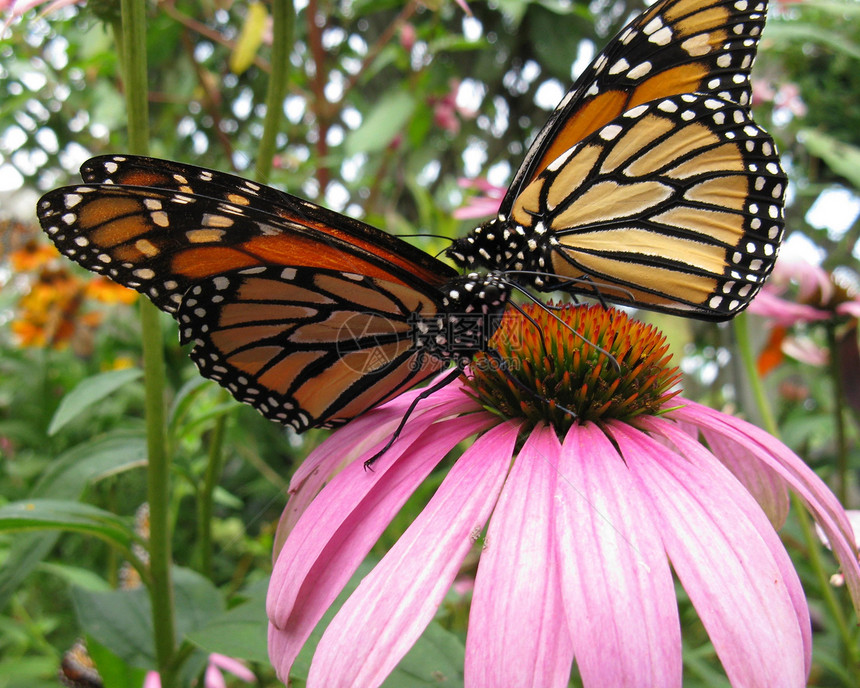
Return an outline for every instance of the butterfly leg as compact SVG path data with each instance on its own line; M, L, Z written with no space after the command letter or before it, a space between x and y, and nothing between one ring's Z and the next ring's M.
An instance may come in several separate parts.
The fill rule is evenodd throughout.
M437 391L454 382L462 373L462 369L459 366L441 380L425 389L412 401L396 429L383 448L364 462L364 468L368 470L372 470L372 464L376 462L393 444L397 440L404 428L409 418L417 406L419 402L427 398Z

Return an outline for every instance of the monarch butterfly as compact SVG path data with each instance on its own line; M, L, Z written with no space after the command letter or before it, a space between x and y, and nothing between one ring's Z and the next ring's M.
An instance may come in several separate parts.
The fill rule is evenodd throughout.
M607 45L569 90L533 142L504 197L497 216L453 244L446 253L458 266L520 272L538 290L591 294L613 302L715 321L731 318L748 305L772 269L783 233L783 198L787 184L772 139L751 120L749 76L767 11L766 0L661 0L636 18Z
M187 165L133 156L98 157L83 165L84 184L50 191L38 203L42 226L64 255L143 293L179 320L182 341L195 343L191 355L202 372L269 417L298 429L338 425L428 377L454 358L459 364L484 348L509 298L509 271L529 272L536 288L596 293L612 301L715 320L731 317L748 303L772 267L782 232L782 199L785 183L772 140L750 120L748 76L767 7L765 2L662 0L614 38L562 101L531 147L495 218L452 246L448 255L459 265L489 267L490 273L461 276L446 264L373 227L276 190L237 177ZM593 287L576 286L591 278Z
M406 243L375 228L274 189L227 174L146 157L106 156L88 160L80 170L86 184L55 189L39 199L38 214L43 228L62 253L87 268L147 295L158 307L177 317L182 343L193 342L192 357L201 372L268 417L302 431L310 427L334 427L422 381L454 360L461 366L477 351L483 350L504 309L508 292L504 278L494 273L461 276L449 266Z

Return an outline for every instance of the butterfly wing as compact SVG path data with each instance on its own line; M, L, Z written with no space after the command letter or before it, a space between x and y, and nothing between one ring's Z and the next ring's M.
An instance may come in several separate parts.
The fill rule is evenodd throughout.
M588 281L565 285L546 285L574 292L597 294L610 301L718 321L732 317L749 303L773 267L783 232L783 197L787 183L771 138L754 124L743 106L697 93L658 100L632 108L556 159L516 198L511 218L529 234L550 235L544 269L566 278Z
M500 216L506 219L520 192L556 159L571 147L631 108L662 97L697 92L715 95L748 107L751 99L749 77L767 12L767 0L661 0L637 17L610 42L572 86L536 137L515 176L501 205Z
M446 318L443 286L458 278L455 270L410 245L375 228L271 188L232 176L171 162L132 156L112 156L90 160L81 169L87 183L46 193L37 206L40 223L62 253L87 268L141 292L179 320L182 340L194 342L192 356L204 376L214 379L268 417L301 430L311 427L338 425L414 385L448 364L449 357L437 348L430 350L415 339L412 319Z
M40 222L60 251L86 268L105 275L148 296L159 308L174 314L185 292L197 281L226 271L265 265L305 266L349 271L422 289L422 285L437 287L456 277L455 270L416 248L369 225L276 190L235 177L193 167L185 168L178 164L146 158L113 156L84 163L84 176L102 182L61 188L50 192L40 199L37 209Z
M440 304L429 295L387 280L333 270L302 267L265 266L227 272L198 281L182 301L177 314L183 343L193 342L192 357L202 374L227 388L238 400L252 405L269 418L302 431L310 427L336 426L409 388L448 364L416 346L414 320L431 318L440 312Z

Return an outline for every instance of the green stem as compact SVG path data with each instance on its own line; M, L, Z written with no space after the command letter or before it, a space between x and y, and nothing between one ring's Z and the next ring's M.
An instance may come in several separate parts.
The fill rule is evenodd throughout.
M223 461L223 448L227 413L222 413L217 419L211 435L208 460L202 488L198 495L198 536L199 572L211 580L212 574L212 520L214 496L214 492L220 478ZM221 395L227 395L222 391Z
M837 323L833 320L824 324L827 338L829 354L829 370L833 391L833 408L836 445L836 494L842 504L847 508L848 504L848 449L843 411L844 388L843 381L844 372L840 369L839 344L836 334Z
M162 329L158 311L151 302L142 298L140 311L143 345L144 374L148 460L147 483L150 512L150 584L149 589L153 619L153 631L157 662L162 688L175 688L178 684L175 658L176 644L171 566L172 562L169 514L170 487L164 403L165 375ZM131 152L143 154L148 153L148 92L146 46L146 12L144 0L121 0L122 31L120 44L124 67L129 146Z
M267 182L271 172L277 137L283 111L283 104L288 88L290 67L289 56L293 43L293 33L295 22L295 8L292 0L272 0L273 34L271 69L266 99L266 112L264 120L264 129L259 148L255 167L257 180L263 183Z
M820 593L835 623L853 670L860 672L860 657L850 628L829 579L829 575L821 556L820 543L814 532L806 507L800 498L793 491L791 494L792 506L803 537L808 563L816 578ZM767 432L779 439L779 432L774 415L765 393L763 383L757 372L748 329L748 315L742 314L733 321L742 363L746 373L745 377L751 388Z

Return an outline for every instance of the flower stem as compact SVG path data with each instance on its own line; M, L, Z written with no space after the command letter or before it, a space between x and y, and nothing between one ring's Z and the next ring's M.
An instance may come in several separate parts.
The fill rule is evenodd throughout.
M848 452L842 402L844 398L843 379L844 372L840 369L839 344L836 334L836 321L831 321L824 324L827 338L829 354L829 372L833 387L833 407L836 447L836 494L841 503L847 508L848 490Z
M793 509L802 534L809 565L815 575L820 593L838 630L848 657L848 663L851 669L860 672L860 657L844 613L836 597L821 555L820 544L815 534L805 506L800 498L793 491L791 497ZM750 341L747 314L742 314L733 320L739 350L745 373L745 377L749 384L767 432L779 439L779 431L762 383L757 371Z
M286 97L290 70L289 54L293 45L293 34L295 22L295 12L293 0L272 0L271 4L273 19L273 38L271 62L271 71L268 84L263 134L260 143L255 168L256 179L263 183L267 182L271 172L277 136L283 111L283 102Z
M212 575L212 521L214 492L220 478L223 461L223 447L227 415L223 412L217 418L210 437L209 455L202 489L198 495L198 536L199 572L210 579ZM226 392L221 391L221 397L226 396Z
M177 666L174 660L176 642L171 567L171 534L169 520L170 487L164 404L165 372L162 331L158 310L149 300L142 299L140 305L143 346L145 402L148 459L147 484L150 513L150 582L149 591L152 610L155 651L162 688L174 688L177 684ZM128 123L129 149L135 153L146 154L148 150L148 95L146 45L146 8L144 0L121 0L121 33L118 41L123 62Z

